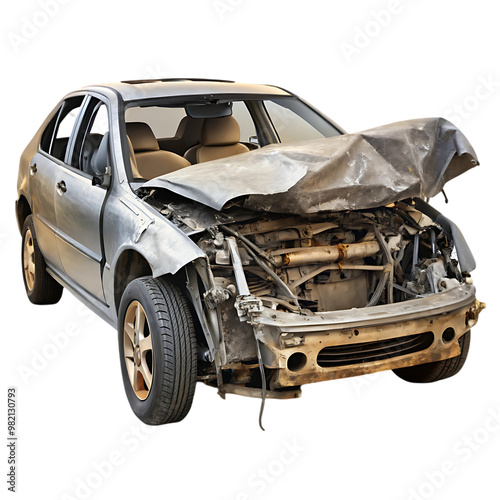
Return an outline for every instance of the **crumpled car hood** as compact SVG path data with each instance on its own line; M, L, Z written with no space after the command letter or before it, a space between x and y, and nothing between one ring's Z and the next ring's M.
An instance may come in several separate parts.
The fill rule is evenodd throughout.
M280 213L303 214L321 211L332 211L374 208L410 197L431 198L440 192L446 182L478 164L474 150L463 134L450 122L442 118L426 118L399 122L356 133L282 145L270 145L261 149L231 157L195 165L153 179L145 183L144 187L164 188L183 196L219 210L229 201L242 196L247 196L242 206L253 210Z

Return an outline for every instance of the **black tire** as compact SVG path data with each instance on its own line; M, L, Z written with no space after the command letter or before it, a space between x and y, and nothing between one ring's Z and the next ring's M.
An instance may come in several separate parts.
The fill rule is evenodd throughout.
M191 311L187 300L178 288L161 278L143 277L132 281L125 290L121 299L118 317L119 325L119 347L122 375L126 393L130 405L136 416L146 424L155 425L178 422L185 418L191 407L197 378L197 352L196 335ZM149 357L146 349L139 348L139 342L131 341L131 337L139 336L136 324L137 320L132 307L138 308L137 303L141 306L145 316L142 339L148 339L152 349ZM151 377L150 387L146 382L147 378L142 375L136 375L136 382L134 387L133 375L128 373L130 369L140 371L142 357L142 368L148 370ZM130 313L134 316L133 325L128 322L129 333L125 333L125 320L130 318ZM130 349L135 353L131 358Z
M429 383L445 379L455 375L461 370L466 360L469 351L470 341L470 331L468 331L458 340L461 350L461 354L455 357L448 359L409 367L401 368L393 370L396 375L406 381L416 383Z
M25 219L22 231L22 239L21 258L23 279L27 296L32 303L41 305L46 304L56 304L60 299L64 288L51 276L46 272L46 264L38 245L33 220L33 216L30 215Z

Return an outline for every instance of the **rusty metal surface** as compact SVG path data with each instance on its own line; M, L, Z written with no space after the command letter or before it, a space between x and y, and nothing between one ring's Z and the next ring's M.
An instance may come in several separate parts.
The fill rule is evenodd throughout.
M266 310L257 320L262 327L276 328L280 333L287 333L310 332L332 330L340 331L344 329L395 323L415 320L438 314L445 314L463 307L471 307L475 301L475 287L471 285L461 285L451 290L421 298L403 302L378 306L374 308L364 308L339 311L328 311L306 316L277 310L270 311Z
M400 122L357 133L341 135L329 138L281 145L270 145L260 149L231 157L191 166L146 182L145 187L164 188L219 210L230 200L243 196L248 196L243 206L254 210L281 213L303 214L316 212L373 208L410 197L430 198L439 193L446 182L478 164L474 150L466 138L453 124L442 118L427 118Z
M255 341L253 333L252 326L246 322L241 322L236 313L234 296L228 300L218 305L220 313L222 333L223 333L226 352L226 362L225 367L229 367L232 363L246 363L257 358Z
M375 241L369 241L365 242L352 244L340 244L332 246L328 246L305 248L298 248L282 249L271 252L274 261L278 264L285 266L299 266L311 263L334 262L366 257L376 255L380 250L379 244Z
M280 338L280 345L276 346L264 344L266 366L275 370L271 385L273 389L282 388L316 382L356 376L386 370L416 365L451 358L460 354L458 339L471 328L465 321L471 314L471 310L476 310L477 305L473 304L459 309L448 314L433 315L416 320L395 322L384 325L344 329L336 332L328 331L299 335L301 344L291 347L283 347L284 343L294 344L293 335ZM407 336L425 332L434 332L434 340L431 346L418 352L382 360L329 368L320 367L317 362L318 353L327 346L352 345L367 342ZM287 359L296 352L304 353L307 357L307 364L299 371L295 372L287 369ZM448 328L453 328L456 336L452 342L443 341L441 335Z
M256 388L248 387L243 386L235 384L224 384L219 392L223 394L232 394L246 396L246 397L261 398L261 390ZM279 399L283 400L290 399L295 399L301 396L301 388L294 388L293 390L281 391L275 391L271 390L266 392L266 399Z

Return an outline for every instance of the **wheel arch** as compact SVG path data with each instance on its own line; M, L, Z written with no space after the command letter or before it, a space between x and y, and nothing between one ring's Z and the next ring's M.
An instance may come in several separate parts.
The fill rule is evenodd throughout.
M127 248L121 252L114 267L114 303L117 316L122 296L129 283L140 277L149 276L165 280L178 287L185 296L190 305L198 342L202 350L211 352L207 357L212 361L218 344L217 339L221 333L214 331L213 318L211 323L205 315L202 286L200 281L208 281L207 268L201 264L204 259L198 259L187 264L174 273L169 272L162 274L148 261L146 257L135 249ZM204 357L205 353L199 353Z
M135 279L145 276L153 276L152 267L144 256L136 250L128 248L123 251L118 258L115 266L113 280L113 286L115 310L118 313L121 298L128 284Z
M30 205L26 197L21 194L19 198L16 202L16 217L19 230L21 232L26 219L32 212Z

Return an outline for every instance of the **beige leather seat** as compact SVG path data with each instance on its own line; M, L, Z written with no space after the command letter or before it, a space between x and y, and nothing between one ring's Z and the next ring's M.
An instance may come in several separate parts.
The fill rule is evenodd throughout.
M158 139L159 144L162 149L182 155L184 155L188 149L200 144L201 136L201 132L204 120L203 118L193 118L185 115L180 122L174 137L170 138Z
M181 156L168 151L161 150L157 141L150 127L146 123L138 122L126 123L126 131L134 152L136 167L132 165L133 175L138 173L140 177L149 180L154 178L177 170L189 166L190 162Z
M204 121L201 133L201 144L193 147L186 152L184 157L192 163L199 163L232 156L249 151L248 147L239 142L240 136L240 129L238 123L235 118L231 116L217 118L208 118Z

